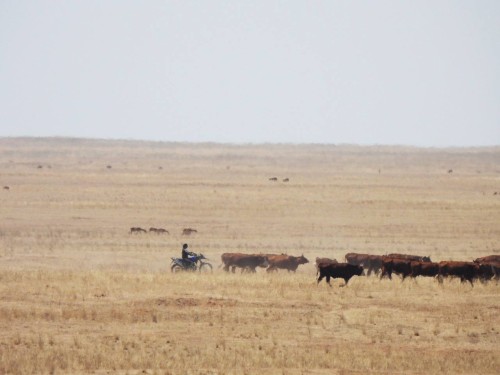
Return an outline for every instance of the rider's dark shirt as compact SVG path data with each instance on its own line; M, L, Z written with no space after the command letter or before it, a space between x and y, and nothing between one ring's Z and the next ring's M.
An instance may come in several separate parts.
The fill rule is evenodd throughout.
M182 259L188 259L189 255L190 252L186 249L183 249L182 252Z

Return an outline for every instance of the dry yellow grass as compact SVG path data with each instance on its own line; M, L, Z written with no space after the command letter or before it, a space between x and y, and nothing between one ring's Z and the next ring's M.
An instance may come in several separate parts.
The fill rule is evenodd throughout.
M347 288L315 283L314 265L301 266L296 274L260 272L254 275L226 274L218 267L221 252L285 252L308 257L313 263L316 256L341 257L348 251L375 253L402 252L430 255L435 260L466 260L500 252L500 148L434 150L390 147L251 145L246 146L202 145L50 139L0 139L0 186L10 186L0 192L0 373L129 373L216 374L268 373L291 374L406 373L497 374L500 367L500 289L496 283L468 285L452 280L440 285L433 280L381 280L363 277L353 279ZM183 241L212 259L215 267L213 275L169 273L170 256L178 256ZM131 226L166 228L171 235L128 234ZM183 227L195 227L199 233L189 237L180 235Z

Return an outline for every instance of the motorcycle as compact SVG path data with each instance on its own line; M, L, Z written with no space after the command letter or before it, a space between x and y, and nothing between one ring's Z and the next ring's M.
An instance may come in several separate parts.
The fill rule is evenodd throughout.
M208 260L202 253L193 255L191 258L192 262L186 259L172 257L171 267L171 272L175 273L183 271L197 271L205 273L212 272L212 265L206 261Z

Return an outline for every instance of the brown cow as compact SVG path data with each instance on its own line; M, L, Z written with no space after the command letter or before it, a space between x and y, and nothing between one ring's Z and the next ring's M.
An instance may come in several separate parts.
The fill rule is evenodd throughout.
M408 276L412 275L411 260L400 259L396 258L384 257L383 261L381 278L387 275L392 280L392 273L395 273L401 275L403 281Z
M325 276L327 284L331 287L330 278L343 278L345 282L345 286L347 286L349 280L354 276L359 276L363 273L363 268L358 265L354 265L346 263L320 263L318 266L319 276L317 280L317 285Z
M221 259L224 266L224 270L228 273L230 266L232 273L235 273L235 268L242 268L242 272L245 270L254 273L256 272L256 267L267 267L269 264L267 257L264 255L253 254L231 253L225 253L221 255Z
M430 277L436 277L439 273L439 263L429 262L411 261L410 266L411 264L411 276L415 278L415 277L419 276Z
M439 275L438 279L441 284L443 281L443 277L459 277L462 283L468 280L473 287L473 281L478 275L479 265L475 263L471 262L447 261L443 261L439 263Z
M285 269L289 272L291 271L295 272L300 264L305 264L309 262L302 254L300 257L285 255L276 255L278 256L268 257L270 265L266 272L271 272L276 271L279 269Z
M319 264L323 263L324 264L336 264L339 262L335 259L326 258L322 258L316 257L316 262L317 276L319 272Z
M140 227L131 227L130 230L131 235L133 233L144 233L148 232L144 229Z
M346 262L353 265L361 265L366 272L367 276L370 276L372 272L376 274L382 269L382 265L383 257L378 255L363 254L357 253L349 253L345 255Z
M316 257L316 266L317 266L321 263L337 263L339 262L335 259L326 258L322 258Z
M500 262L493 262L489 263L484 263L490 266L494 274L494 279L498 281L500 278Z
M429 256L422 256L405 254L393 253L389 254L388 253L387 257L394 258L403 259L412 261L427 262L431 262L431 260Z
M479 258L478 258L473 261L476 263L488 263L493 262L500 263L500 255L491 255Z

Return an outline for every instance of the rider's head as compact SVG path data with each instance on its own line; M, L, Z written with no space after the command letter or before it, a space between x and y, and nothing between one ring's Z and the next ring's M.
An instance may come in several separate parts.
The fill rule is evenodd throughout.
M183 250L188 248L188 245L187 244L183 244L183 248L182 246Z

